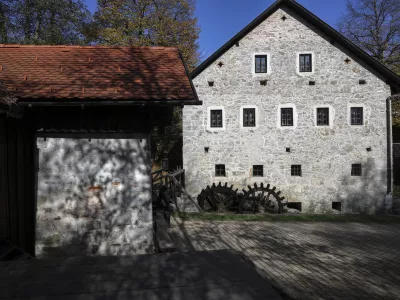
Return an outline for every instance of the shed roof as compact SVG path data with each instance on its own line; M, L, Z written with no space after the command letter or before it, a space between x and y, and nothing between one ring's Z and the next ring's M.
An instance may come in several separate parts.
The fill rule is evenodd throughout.
M178 48L160 47L116 47L94 46L51 46L7 45L1 44L0 49L0 80L8 90L17 98L19 103L28 102L32 103L41 102L98 102L106 100L116 102L164 103L200 104L198 98Z

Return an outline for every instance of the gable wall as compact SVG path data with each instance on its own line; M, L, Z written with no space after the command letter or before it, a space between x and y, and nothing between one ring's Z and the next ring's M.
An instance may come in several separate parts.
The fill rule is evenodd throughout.
M276 185L290 202L302 202L303 212L330 212L332 201L342 201L342 212L375 212L383 209L387 188L387 159L386 100L390 95L390 88L385 81L366 69L351 54L342 52L339 45L334 45L319 35L318 30L306 26L304 21L286 8L281 8L240 41L239 47L234 46L194 79L194 83L203 106L186 106L183 111L183 158L187 176L186 181L187 189L194 197L209 184L220 181L229 183L241 188L259 181ZM299 115L296 129L281 129L278 125L278 107L285 104L294 104ZM207 131L207 110L208 106L223 106L225 111L225 131ZM314 71L312 75L301 76L296 71L297 52L310 51L314 53ZM241 128L240 108L245 105L254 105L258 108L257 128L252 130ZM269 53L271 74L259 76L252 75L254 53ZM315 108L320 105L330 105L333 118L332 126L325 128L315 126ZM353 104L363 105L366 125L359 127L349 125L349 107ZM363 177L351 177L350 172L352 163L363 163ZM226 164L227 178L214 177L215 164ZM264 165L264 178L252 178L252 165ZM291 164L302 164L303 177L291 177L290 168ZM268 79L267 86L260 86L260 79ZM366 79L367 85L359 85L359 79ZM309 86L310 80L316 80L316 86ZM348 65L343 61L348 57L352 60ZM214 87L208 87L208 81L214 81ZM221 61L225 64L221 69L217 64ZM291 147L291 153L286 152L285 147ZM288 18L285 22L280 18L284 15ZM372 147L372 152L367 152L366 147ZM209 153L205 153L204 147L209 147Z

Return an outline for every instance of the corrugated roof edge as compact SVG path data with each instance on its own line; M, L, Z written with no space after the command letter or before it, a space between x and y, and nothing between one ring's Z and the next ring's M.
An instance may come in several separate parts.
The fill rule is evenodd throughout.
M69 48L80 49L78 48L87 49L99 49L103 48L108 49L137 49L164 50L169 50L178 51L180 50L176 47L171 47L149 46L110 46L94 45L90 46L72 45L33 45L13 44L0 44L0 48Z
M240 40L260 24L276 11L281 5L286 5L316 27L329 36L333 37L334 40L337 41L349 51L357 56L357 57L371 66L379 73L383 75L390 81L389 83L397 89L395 90L400 90L400 77L396 74L353 43L329 25L320 19L308 10L298 3L292 0L278 0L268 8L242 30L227 42L194 70L191 74L192 80L196 77L209 66L213 63Z

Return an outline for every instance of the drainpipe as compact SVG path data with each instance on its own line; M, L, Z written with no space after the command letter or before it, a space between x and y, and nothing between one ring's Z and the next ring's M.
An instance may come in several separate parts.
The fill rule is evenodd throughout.
M392 116L391 103L392 97L388 97L386 101L386 108L387 130L387 195L390 195L392 192L392 187L393 183L392 180L393 176L392 155L392 146L393 148L392 139Z

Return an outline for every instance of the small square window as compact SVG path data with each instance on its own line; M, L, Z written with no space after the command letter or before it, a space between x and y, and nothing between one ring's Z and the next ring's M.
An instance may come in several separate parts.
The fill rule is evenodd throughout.
M329 108L317 108L317 126L329 126Z
M301 165L292 165L291 168L291 176L302 176L302 169Z
M223 126L223 117L222 110L211 110L210 112L211 116L210 121L210 127L215 128L222 128Z
M351 125L363 125L363 107L351 107Z
M300 54L299 57L300 62L299 63L299 71L302 72L312 72L312 55L310 54Z
M267 73L267 55L256 55L255 58L255 73Z
M243 127L255 127L256 125L256 109L254 108L244 108L243 111Z
M226 176L225 165L223 164L217 164L219 165L215 165L215 176L220 177L224 177Z
M253 165L253 177L263 177L263 165Z
M281 108L281 126L293 126L293 108Z
M362 174L362 168L361 164L352 164L351 172L351 176L361 176Z

